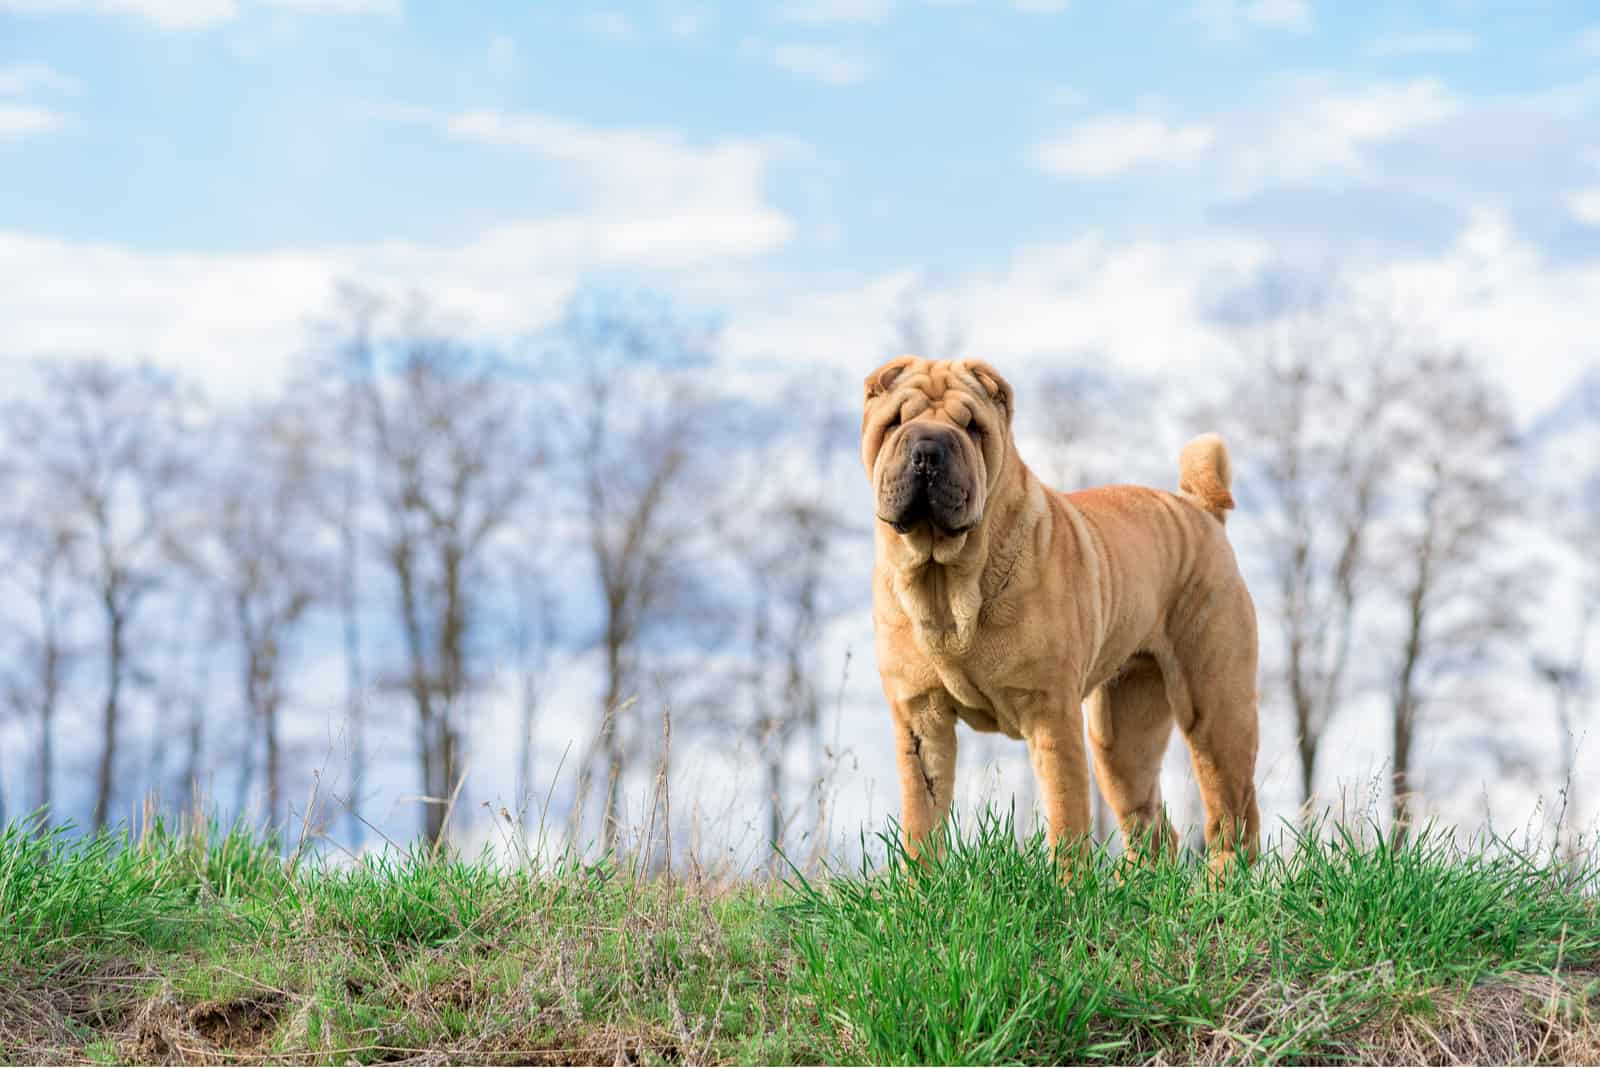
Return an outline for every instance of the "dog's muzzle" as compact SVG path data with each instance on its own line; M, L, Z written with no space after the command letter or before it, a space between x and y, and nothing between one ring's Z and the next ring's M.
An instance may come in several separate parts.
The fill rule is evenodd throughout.
M968 486L970 477L957 448L947 433L924 433L906 443L900 468L884 480L879 497L879 517L903 535L926 520L946 534L958 534L970 529L976 521L967 515L972 493Z

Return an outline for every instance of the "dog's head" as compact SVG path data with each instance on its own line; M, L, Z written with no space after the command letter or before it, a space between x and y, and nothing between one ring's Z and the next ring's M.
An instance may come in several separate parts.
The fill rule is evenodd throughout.
M968 533L981 524L1011 448L1012 389L990 365L976 360L933 361L905 355L882 366L866 379L862 440L863 459L873 486L878 518L893 529L920 557L946 562L960 552Z

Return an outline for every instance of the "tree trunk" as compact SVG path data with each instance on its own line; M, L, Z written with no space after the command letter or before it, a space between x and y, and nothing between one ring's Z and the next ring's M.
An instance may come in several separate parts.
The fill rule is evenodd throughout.
M107 615L108 637L106 654L107 690L102 716L101 754L96 779L96 796L92 819L93 830L100 831L106 827L112 796L120 710L120 696L124 670L125 619L113 596L108 596L103 600Z
M431 844L436 844L443 825L443 796L435 791L439 771L436 735L437 727L431 680L429 675L426 646L419 617L412 558L409 546L402 544L395 547L390 554L399 587L404 632L409 662L410 691L418 716L417 736L421 786L424 795L422 821L424 837Z
M38 757L38 768L37 807L46 826L52 824L51 811L53 799L53 771L54 697L49 695L41 705L40 714L40 733Z
M1412 630L1408 638L1394 706L1393 731L1392 823L1395 841L1404 841L1408 833L1411 816L1411 755L1415 710L1414 678L1420 654L1422 618L1420 612L1420 595L1414 599Z
M353 477L346 486L345 514L339 530L341 549L340 580L340 607L346 676L346 726L349 733L350 759L350 783L347 810L347 835L351 849L359 848L365 831L360 814L367 770L364 705L364 688L360 631L357 569L359 559L353 519L355 496Z
M185 774L190 812L198 817L201 800L203 795L199 781L201 774L201 764L204 745L205 701L196 701L190 712L190 720L187 733L187 742L188 750L186 762Z
M1411 754L1417 700L1416 674L1423 657L1428 601L1433 581L1434 545L1437 534L1437 511L1442 490L1436 483L1424 494L1422 535L1418 546L1414 579L1407 597L1407 631L1396 689L1393 722L1393 753L1392 810L1393 832L1396 841L1404 841L1408 833L1411 814Z
M782 747L769 754L767 766L768 837L774 871L777 871L781 863L783 828L782 775Z
M1412 739L1410 713L1405 704L1410 698L1404 698L1397 704L1394 718L1393 745L1394 760L1392 794L1392 814L1393 836L1396 841L1404 841L1408 834L1411 815L1410 755Z
M267 801L270 826L278 826L280 818L287 814L282 811L282 793L280 747L278 728L277 701L269 697L262 711L261 724L265 754L265 769L267 781Z
M466 610L461 582L464 553L458 545L448 541L441 551L445 600L442 624L437 641L436 660L439 670L439 701L434 708L436 751L433 760L434 781L429 788L429 793L444 803L429 806L428 841L435 846L439 845L451 816L450 807L459 778L460 738L455 723L455 714L466 690L465 664Z
M1318 748L1320 740L1319 733L1308 727L1310 709L1297 709L1297 719L1301 724L1298 742L1300 780L1302 804L1302 814L1307 823L1315 822L1316 814L1311 806L1314 796L1315 772Z
M533 680L525 675L523 680L520 722L519 755L516 791L517 815L519 832L526 840L532 789L534 736L537 712L537 696Z
M45 636L42 690L39 708L40 732L39 742L36 808L40 813L45 826L52 824L54 744L55 719L60 690L60 651L54 628L49 627Z
M607 787L603 834L603 847L609 853L617 848L621 833L623 775L625 771L625 756L622 749L620 735L616 724L612 722L607 733Z
M240 767L235 789L235 819L242 819L248 807L250 790L256 773L257 732L254 728L253 713L247 713L253 718L242 735L239 761Z
M602 818L602 849L609 854L616 848L620 832L622 778L625 764L618 722L622 689L621 642L613 635L607 642L607 688L602 713L601 748L605 756L607 773L606 800Z

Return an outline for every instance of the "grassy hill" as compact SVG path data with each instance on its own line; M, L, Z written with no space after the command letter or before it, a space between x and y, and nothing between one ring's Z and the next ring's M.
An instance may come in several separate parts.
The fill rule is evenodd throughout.
M636 879L625 865L565 863L537 872L413 851L340 866L283 859L275 844L244 833L147 833L78 840L12 826L0 838L0 1061L27 1062L525 1063L830 1062L1046 1063L1291 1062L1597 1062L1600 1038L1590 1007L1600 992L1600 921L1593 894L1597 872L1506 850L1464 851L1433 835L1403 846L1312 840L1219 883L1191 863L1136 870L1100 857L1062 889L1040 842L1019 849L1003 821L986 820L928 869L908 867L894 849L873 869L776 884L711 880L695 872Z

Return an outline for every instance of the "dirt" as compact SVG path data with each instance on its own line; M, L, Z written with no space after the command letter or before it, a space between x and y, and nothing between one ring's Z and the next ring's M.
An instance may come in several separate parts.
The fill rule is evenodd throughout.
M248 1052L262 1045L274 1033L287 1000L282 994L269 991L258 991L250 994L204 1003L188 1010L188 1024L206 1041L219 1048L239 1052Z

